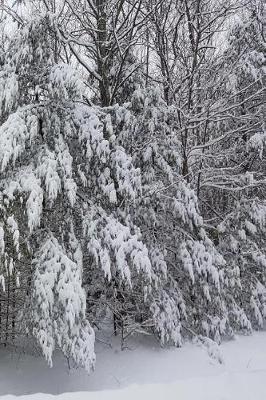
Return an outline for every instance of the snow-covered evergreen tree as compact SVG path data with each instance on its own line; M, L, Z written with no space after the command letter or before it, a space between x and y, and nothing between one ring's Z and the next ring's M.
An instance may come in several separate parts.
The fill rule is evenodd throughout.
M255 0L250 2L237 19L229 36L229 45L225 55L228 69L233 62L234 68L230 74L227 89L232 97L236 95L235 102L239 104L235 109L236 122L231 121L231 126L240 127L238 134L229 139L227 146L231 146L230 158L227 166L224 162L224 180L228 179L233 194L226 191L222 197L224 218L218 226L221 248L228 262L229 308L235 323L249 330L253 327L262 327L265 319L265 232L265 152L264 148L265 128L265 107L266 57L266 45L263 33L263 14L265 14L265 5L260 1Z
M113 285L113 291L120 281L131 287L134 274L143 274L143 281L149 282L151 275L151 267L146 246L142 243L140 234L126 214L126 208L121 205L134 200L141 190L140 174L122 147L116 144L108 114L101 113L82 104L82 85L77 74L69 65L57 62L58 56L55 52L54 40L53 15L34 15L34 20L26 21L12 40L6 53L1 74L1 129L0 133L1 199L1 290L8 298L7 307L12 307L12 316L20 305L20 319L28 332L33 333L50 365L54 348L57 344L67 356L90 370L94 363L94 333L86 318L86 297L82 284L82 269L89 275L93 285L99 276L103 285ZM7 308L5 322L8 342L10 327L22 326L14 317L11 322ZM83 265L83 257L91 257L90 261ZM12 281L12 298L10 298L10 287Z
M205 229L203 220L199 212L198 203L196 195L181 175L181 146L176 133L176 108L167 105L162 99L159 91L155 89L139 90L133 94L132 101L123 107L114 107L113 112L116 129L119 133L119 139L133 158L134 164L140 168L142 177L143 193L135 208L132 212L134 220L141 229L146 244L149 250L154 278L153 292L149 295L151 316L154 320L154 326L162 340L169 340L181 345L182 337L190 331L207 335L220 340L220 334L225 333L228 328L228 321L222 297L224 259L216 250Z

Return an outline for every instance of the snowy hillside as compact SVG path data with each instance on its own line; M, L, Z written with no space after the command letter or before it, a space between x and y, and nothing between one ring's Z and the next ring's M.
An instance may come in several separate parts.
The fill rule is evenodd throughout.
M96 370L90 377L82 370L68 370L62 359L57 356L53 370L48 368L41 358L0 352L0 390L1 400L12 400L16 398L12 395L20 395L19 400L47 400L52 399L54 395L58 395L57 400L93 400L152 399L212 400L266 400L266 332L246 337L239 337L235 340L225 343L220 347L225 361L222 365L209 358L205 350L189 343L180 349L161 349L149 340L131 342L128 350L122 351L114 344L112 348L107 348L102 345L97 345L97 365Z

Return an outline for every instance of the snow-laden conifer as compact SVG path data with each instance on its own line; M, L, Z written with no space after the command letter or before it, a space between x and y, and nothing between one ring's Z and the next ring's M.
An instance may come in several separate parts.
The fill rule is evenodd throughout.
M139 231L123 211L123 203L134 201L141 189L140 172L133 166L131 157L126 154L122 146L117 144L109 120L109 116L83 104L82 92L83 86L78 75L69 65L56 61L59 56L55 52L53 17L36 15L34 20L26 21L11 41L1 73L1 124L0 131L1 149L0 154L1 176L1 271L2 290L8 285L6 317L6 339L10 341L10 334L15 325L21 326L15 314L18 308L28 331L34 335L50 365L55 347L59 346L67 357L90 370L94 363L94 333L86 318L86 295L82 286L82 271L92 269L92 283L96 280L98 268L104 286L113 280L132 284L132 270L145 276L148 284L150 279L151 269L147 248L142 242ZM82 259L88 255L92 258L84 264ZM21 281L19 291L16 285L18 275ZM12 308L12 320L8 317Z

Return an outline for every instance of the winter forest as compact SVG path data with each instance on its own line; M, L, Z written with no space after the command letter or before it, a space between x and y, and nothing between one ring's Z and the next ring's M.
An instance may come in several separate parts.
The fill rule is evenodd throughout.
M154 336L159 346L182 346L183 341L196 339L210 349L242 332L246 334L265 328L266 312L266 57L266 6L263 0L1 0L0 7L0 346L8 349L27 342L42 354L49 366L53 366L53 354L57 348L75 366L84 368L89 373L97 367L94 344L98 334L107 327L120 339L122 349L127 347L127 339L137 334Z

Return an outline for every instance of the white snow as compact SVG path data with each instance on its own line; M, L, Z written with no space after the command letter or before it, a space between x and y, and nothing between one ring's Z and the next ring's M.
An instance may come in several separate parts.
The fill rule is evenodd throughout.
M15 400L15 395L20 395L19 400L45 400L54 399L54 395L59 395L54 400L128 400L132 399L159 400L266 400L266 331L249 336L238 337L234 340L222 344L221 349L225 364L220 364L209 358L205 350L192 344L187 344L181 349L166 348L162 349L153 339L147 338L131 341L127 350L121 351L114 340L112 348L100 343L96 346L97 358L96 370L90 377L82 370L68 370L65 361L59 356L55 357L54 368L50 369L41 358L17 353L10 354L6 350L0 349L0 400Z

